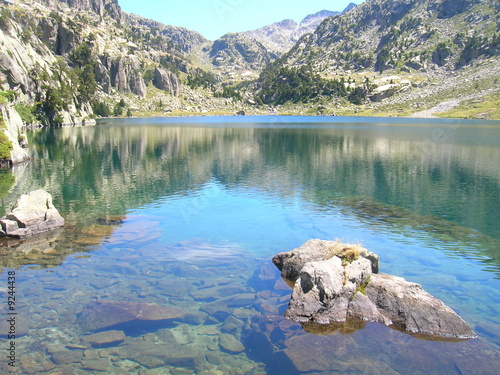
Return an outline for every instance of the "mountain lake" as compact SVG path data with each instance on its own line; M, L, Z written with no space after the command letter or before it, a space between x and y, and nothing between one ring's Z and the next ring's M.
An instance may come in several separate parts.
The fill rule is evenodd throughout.
M45 128L29 132L31 161L0 172L0 215L7 213L20 195L41 188L52 194L54 204L66 221L65 227L27 240L0 239L0 302L2 309L0 367L3 373L26 374L271 374L499 374L500 352L500 123L495 121L338 117L240 117L101 119L95 127ZM311 328L282 318L292 292L270 260L277 253L295 249L311 238L359 243L381 257L381 271L418 283L458 313L476 333L479 338L458 342L424 341L377 323L350 324ZM8 339L8 276L15 275L15 340ZM15 362L7 357L13 341Z

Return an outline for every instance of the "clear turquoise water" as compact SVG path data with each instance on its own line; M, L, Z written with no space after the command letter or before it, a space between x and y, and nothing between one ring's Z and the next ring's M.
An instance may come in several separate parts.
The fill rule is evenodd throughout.
M11 187L0 195L5 210L23 193L41 187L52 193L55 205L68 221L65 230L30 243L4 242L0 250L5 285L7 270L17 269L20 315L27 321L26 334L17 339L18 353L23 356L18 373L65 371L93 374L98 366L106 373L197 374L285 374L302 373L433 374L497 373L500 362L499 226L500 210L500 126L499 122L346 118L248 117L234 118L141 119L101 121L96 127L46 129L30 133L33 157L27 165L16 168L12 174L0 173L0 184ZM296 248L310 238L333 239L360 243L381 256L381 271L417 282L460 314L479 335L479 339L458 343L423 342L375 323L362 329L317 336L282 318L290 293L269 261L275 253ZM79 316L91 300L141 302L177 308L196 317L153 325L141 322L118 327L126 333L126 341L108 348L91 348L83 339L88 334L79 327ZM230 334L243 347L233 352L220 343L224 334ZM66 363L60 363L60 352L66 355Z

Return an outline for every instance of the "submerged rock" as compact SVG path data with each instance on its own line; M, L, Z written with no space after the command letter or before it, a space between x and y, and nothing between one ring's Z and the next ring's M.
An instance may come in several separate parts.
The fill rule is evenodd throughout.
M323 324L335 324L354 319L378 322L423 339L450 341L475 338L476 336L466 323L451 309L438 299L425 292L419 284L408 282L402 278L384 274L378 274L379 257L358 245L343 244L337 241L310 240L300 247L290 252L278 254L273 258L273 262L282 272L282 276L294 284L291 298L285 317L298 322L309 322Z
M246 349L245 348L241 343L240 341L236 339L233 335L229 334L223 334L225 333L219 335L219 344L222 349L231 353L238 353L242 352Z
M105 331L93 334L83 337L83 340L97 347L105 345L117 344L125 340L125 335L123 331L115 330L108 330L110 331Z
M48 231L64 226L64 220L52 203L52 195L43 190L36 190L20 197L12 209L11 213L0 219L0 224L3 231L8 237L22 238Z
M78 323L85 331L97 331L102 329L120 324L138 321L157 321L178 319L183 317L185 313L178 310L154 304L129 302L101 301L91 301L88 305L86 310L78 317Z

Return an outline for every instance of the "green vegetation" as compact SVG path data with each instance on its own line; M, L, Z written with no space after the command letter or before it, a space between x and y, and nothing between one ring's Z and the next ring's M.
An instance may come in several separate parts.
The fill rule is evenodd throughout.
M360 253L359 249L355 247L344 247L338 255L341 259L342 260L342 264L344 267L348 264L353 262L359 259Z
M9 102L13 102L16 96L14 91L10 90L6 90L8 91L0 91L0 104Z
M217 81L215 75L210 72L205 71L197 67L187 78L187 82L188 86L194 89L198 87L207 88L213 89Z
M123 115L123 109L127 106L122 98L118 103L115 104L113 112L113 115L118 117Z
M143 78L146 84L151 83L154 79L154 69L148 68L150 69L146 69L143 74Z
M242 96L241 94L235 87L231 86L226 86L225 88L224 86L222 92L215 92L214 97L232 98L237 101L242 100Z
M322 78L317 74L313 73L311 68L307 66L303 66L299 68L281 67L276 64L272 64L263 71L260 77L262 85L260 96L265 104L283 104L288 101L295 102L306 102L319 96L326 96L347 97L349 93L343 80L327 80Z
M465 46L462 51L459 57L457 64L457 68L463 67L475 59L483 55L488 56L492 56L496 55L500 53L500 34L495 33L491 38L486 37L479 35L474 35L466 39Z
M10 31L11 14L10 10L4 7L3 7L0 12L0 29L5 32Z
M448 111L435 114L439 117L446 118L478 118L485 119L500 120L500 93L493 93L495 94L490 94L477 99L473 99L461 102L460 105Z
M47 123L51 125L62 125L63 119L61 115L61 111L67 109L67 103L64 97L64 93L60 90L50 87L48 87L44 97L43 101L35 103L35 108L34 112L36 117L43 123Z
M11 151L13 147L11 142L3 131L0 130L0 160L10 160L11 156L10 151Z
M33 109L31 106L24 104L18 103L20 104L15 104L15 108L18 113L23 121L24 124L33 124L36 120L36 118L33 113Z
M370 276L368 276L363 283L360 284L357 288L355 292L351 298L353 299L356 293L359 292L363 294L364 295L366 295L366 288L368 285L370 281Z
M94 101L92 104L92 108L94 113L96 116L105 117L110 117L111 115L111 111L109 107L105 102L101 101Z

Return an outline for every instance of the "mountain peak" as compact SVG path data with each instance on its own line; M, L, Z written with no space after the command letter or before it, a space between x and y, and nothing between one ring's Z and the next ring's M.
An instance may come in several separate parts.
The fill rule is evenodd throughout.
M341 13L341 12L336 11L322 10L312 14L311 14L307 16L302 20L300 24L301 26L305 24L307 24L315 20L320 19L324 19L324 18L337 15Z
M355 3L351 3L341 12L344 13L345 13L349 11L357 6Z
M292 29L296 27L297 27L297 23L294 20L290 19L286 19L279 22L276 22L275 25L282 28Z

